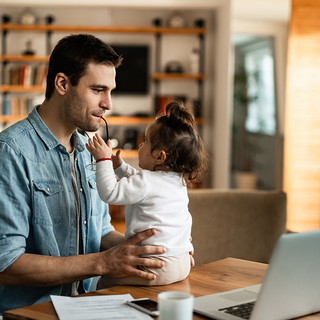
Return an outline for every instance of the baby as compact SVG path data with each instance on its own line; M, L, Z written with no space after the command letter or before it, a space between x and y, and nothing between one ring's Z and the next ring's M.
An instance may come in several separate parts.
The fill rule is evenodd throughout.
M97 134L88 141L87 147L96 160L96 178L97 186L101 199L109 204L126 205L125 217L126 225L125 237L128 238L143 230L154 228L158 231L156 235L142 242L141 244L162 245L167 248L166 253L151 258L163 260L166 264L162 269L156 268L148 268L148 271L156 275L156 280L149 280L136 277L129 277L122 279L100 278L98 285L99 289L114 285L165 285L185 279L190 271L190 259L189 252L194 250L190 241L191 235L192 218L188 210L187 184L201 179L206 167L206 155L201 138L195 129L194 118L190 111L178 102L173 102L167 105L165 115L159 117L146 128L144 141L139 145L139 166L142 170L138 171L124 162L119 151L113 156L110 140L106 142ZM115 174L119 177L117 181Z

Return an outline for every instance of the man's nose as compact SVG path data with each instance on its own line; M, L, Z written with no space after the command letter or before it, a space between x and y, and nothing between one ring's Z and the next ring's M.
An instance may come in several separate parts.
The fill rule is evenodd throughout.
M111 110L112 108L112 101L111 96L110 94L106 94L106 96L105 94L101 100L100 105L100 107L105 109L107 110Z

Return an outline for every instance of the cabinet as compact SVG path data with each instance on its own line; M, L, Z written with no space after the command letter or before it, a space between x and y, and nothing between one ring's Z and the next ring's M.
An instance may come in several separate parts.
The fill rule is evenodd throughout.
M6 83L5 78L6 69L9 64L32 65L42 66L47 64L51 47L51 37L54 32L72 33L76 32L95 33L118 33L149 34L154 35L156 40L155 57L155 72L151 77L155 87L155 98L159 95L161 83L168 81L196 81L198 88L198 98L200 106L203 107L204 58L204 36L206 32L205 28L177 28L155 27L126 27L104 26L82 26L60 25L27 25L11 24L1 24L2 38L2 49L1 58L2 70L0 90L2 98L2 113L0 116L0 123L4 123L15 122L25 117L27 113L24 107L24 111L12 113L6 111L5 101L9 94L12 96L22 93L44 93L45 88L41 83L15 84ZM160 66L162 38L166 35L187 35L199 37L200 45L200 62L199 73L164 73ZM46 51L47 55L42 56L32 55L9 55L7 47L7 38L10 32L41 32L46 34ZM131 126L148 124L153 121L153 117L115 117L109 116L108 123L115 126L120 125ZM200 125L203 121L200 117L196 120Z

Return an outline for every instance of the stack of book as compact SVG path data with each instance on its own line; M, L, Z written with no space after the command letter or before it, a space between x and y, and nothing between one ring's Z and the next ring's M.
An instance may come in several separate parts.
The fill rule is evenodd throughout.
M24 97L12 96L14 97L5 97L3 100L3 107L2 114L5 115L17 116L18 115L26 115L31 111L34 106L34 103L32 98Z
M188 96L178 95L159 95L156 97L155 108L155 114L159 116L165 114L165 110L168 103L175 101L179 101L182 102L185 106L189 107L193 112L195 117L200 117L201 115L201 106L199 101L197 100L193 100L187 97Z
M10 63L5 66L4 73L4 85L11 85L32 86L45 86L47 71L47 64L22 64Z
M44 98L44 94L39 95L35 95L29 96L24 94L20 94L18 95L7 95L3 97L2 104L2 111L0 108L0 115L2 112L2 115L7 116L25 116L29 114L35 106L40 104L43 102Z

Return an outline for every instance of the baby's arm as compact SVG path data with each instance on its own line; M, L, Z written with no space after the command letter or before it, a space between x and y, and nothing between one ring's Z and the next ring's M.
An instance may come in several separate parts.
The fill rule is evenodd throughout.
M88 140L86 146L90 153L93 155L97 162L96 173L96 179L98 191L101 199L105 202L112 204L131 204L141 200L145 193L146 180L141 176L136 176L134 180L129 180L125 178L117 182L113 168L113 166L119 165L117 171L123 171L122 167L126 168L125 172L129 177L131 172L137 173L135 169L124 163L120 155L120 150L113 156L110 139L107 143L96 133L94 137ZM110 160L114 160L112 165L110 161L98 161L101 160Z
M139 174L127 177L124 177L117 181L116 180L114 172L111 161L102 161L97 163L96 170L96 179L97 187L99 194L100 198L105 202L110 204L123 205L134 204L140 201L144 198L146 193L147 183L145 174Z
M120 180L122 178L125 177L127 178L133 175L139 174L138 173L139 171L135 169L135 168L123 161L120 166L116 169L115 168L115 173Z

